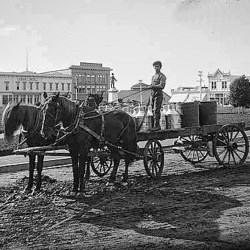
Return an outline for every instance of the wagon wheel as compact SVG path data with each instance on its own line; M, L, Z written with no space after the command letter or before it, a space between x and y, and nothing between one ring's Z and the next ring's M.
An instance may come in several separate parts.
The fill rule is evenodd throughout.
M162 147L159 141L155 140L151 140L146 143L143 153L143 156L144 166L148 175L155 179L159 178L161 175L163 170L164 164L164 151L163 153Z
M195 135L191 135L187 137L182 137L181 140L185 148L185 150L180 153L181 155L184 159L185 160L192 163L193 164L198 163L202 161L207 157L208 153L207 147L206 145L200 136Z
M102 177L108 173L112 166L113 161L112 160L110 152L105 148L100 148L96 153L96 155L92 157L91 158L91 166L93 171L97 176Z
M242 165L245 161L247 157L249 150L249 142L246 134L242 128L240 126L230 124L232 125L226 125L220 128L216 134L214 140L213 147L214 155L217 161L222 165L226 167L236 167Z

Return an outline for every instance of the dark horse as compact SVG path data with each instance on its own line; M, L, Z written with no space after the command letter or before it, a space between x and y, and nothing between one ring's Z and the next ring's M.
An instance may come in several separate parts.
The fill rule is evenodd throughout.
M8 103L6 107L3 112L2 119L2 123L4 126L4 138L10 143L13 139L17 131L22 127L21 135L29 147L42 146L46 144L46 142L40 133L41 128L42 124L42 111L40 107L30 105L20 104L20 102L16 104ZM23 192L29 193L32 191L33 183L33 178L35 166L36 155L32 154L29 154L29 179L28 184ZM44 155L38 155L37 164L36 169L37 167L37 180L36 187L34 191L40 191L41 185L41 176L43 165Z
M88 159L88 153L91 148L98 148L101 143L107 145L111 151L111 155L114 161L113 169L109 180L112 184L115 180L120 160L125 156L125 171L122 181L126 182L128 177L128 166L134 159L137 148L136 133L135 124L132 118L126 113L120 110L113 111L102 114L98 112L94 109L87 106L79 106L74 102L58 94L49 97L44 104L44 115L42 128L41 132L45 138L50 140L55 135L55 127L60 121L65 129L65 136L66 140L72 160L73 174L73 186L72 195L76 195L78 191L80 195L83 193L87 179L85 175L87 170L85 166Z

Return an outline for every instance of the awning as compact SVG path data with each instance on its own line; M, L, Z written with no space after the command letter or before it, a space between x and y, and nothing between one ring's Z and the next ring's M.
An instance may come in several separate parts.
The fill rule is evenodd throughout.
M188 98L188 93L175 93L177 94L173 94L170 99L169 102L171 103L186 102L186 101Z
M186 101L184 102L189 102L200 101L200 93L189 93L189 95ZM205 101L206 100L205 98L207 97L207 93L202 93L201 96L201 101Z

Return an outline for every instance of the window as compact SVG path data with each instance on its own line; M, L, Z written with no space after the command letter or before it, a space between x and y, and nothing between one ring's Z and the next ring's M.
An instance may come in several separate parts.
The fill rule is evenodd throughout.
M211 89L216 89L216 82L211 82Z
M49 83L50 87L50 91L52 91L52 89L53 83Z
M39 90L39 82L36 82L36 90Z
M24 103L26 103L26 95L21 95L21 101Z
M7 101L12 102L12 95L9 95L9 100Z
M31 82L29 83L30 87L30 90L32 90L33 86L33 82Z
M34 102L35 104L40 103L40 96L38 95L34 95Z
M13 100L16 104L19 100L19 96L18 95L15 95L13 96Z
M26 82L23 82L23 90L26 90Z
M27 100L28 104L32 104L32 98L33 96L32 95L28 95L27 98Z
M8 91L9 91L9 82L7 81L5 81L5 90Z
M58 87L59 83L55 83L55 87L56 91L58 91Z
M20 82L16 82L16 90L19 90L20 88Z
M46 91L46 82L44 82L43 85L43 90Z
M222 89L227 89L227 82L226 81L222 81Z
M2 104L4 105L8 104L8 95L3 95L2 98Z
M87 83L90 83L91 81L91 76L90 75L86 75L86 79Z
M62 91L64 91L64 83L61 83L62 87Z
M68 91L70 91L70 83L66 84L68 85Z

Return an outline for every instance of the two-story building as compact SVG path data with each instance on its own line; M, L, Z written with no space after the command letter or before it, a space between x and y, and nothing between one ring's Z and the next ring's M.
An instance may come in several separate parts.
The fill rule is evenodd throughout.
M209 99L211 100L215 100L219 106L225 106L229 105L230 84L237 78L242 77L239 75L232 75L229 70L229 72L223 72L219 69L218 69L212 74L208 73L208 81L209 95ZM250 80L250 76L246 76L249 80Z

